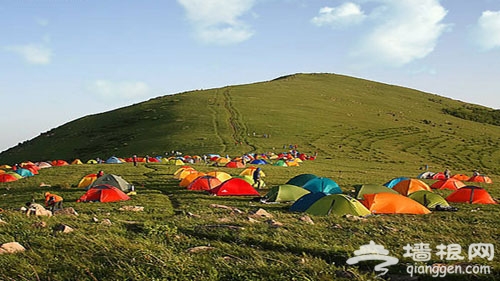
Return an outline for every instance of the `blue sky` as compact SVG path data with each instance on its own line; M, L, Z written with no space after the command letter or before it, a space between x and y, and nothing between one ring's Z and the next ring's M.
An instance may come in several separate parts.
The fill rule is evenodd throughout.
M2 109L0 125L7 134L0 135L0 151L37 136L41 133L83 116L110 110L147 100L154 97L186 91L265 81L287 74L321 72L342 74L416 89L500 110L500 0L355 0L349 1L335 0L108 0L0 0L0 94Z

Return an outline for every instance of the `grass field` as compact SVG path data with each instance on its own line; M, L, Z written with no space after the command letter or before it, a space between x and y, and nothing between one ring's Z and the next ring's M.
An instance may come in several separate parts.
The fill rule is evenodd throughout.
M173 176L178 166L151 163L135 166L128 164L85 164L42 169L39 175L9 183L0 183L0 218L7 224L0 224L0 244L17 241L27 248L27 252L11 255L0 255L0 280L381 280L373 270L377 262L367 262L352 266L345 263L361 246L373 241L384 246L398 261L382 279L398 280L434 280L433 276L422 274L412 279L407 272L409 266L441 264L490 266L490 273L448 275L438 280L500 280L500 263L496 255L491 262L485 258L467 259L469 245L488 242L499 249L500 233L497 226L500 219L498 205L456 205L458 212L434 212L428 215L375 215L364 219L330 216L312 216L313 224L300 220L304 214L288 212L289 204L264 204L247 197L216 197L182 188ZM470 174L474 168L491 177L493 184L480 184L496 199L500 198L498 183L500 179L500 126L461 119L444 113L444 109L480 107L418 91L334 74L297 74L266 82L195 91L160 97L127 107L74 120L0 154L0 164L12 164L27 161L72 160L78 158L84 161L97 158L164 155L174 149L190 155L213 153L235 157L247 153L282 152L288 144L297 144L300 152L319 155L315 161L306 161L298 167L263 166L267 188L284 183L296 175L308 173L331 178L348 194L359 184L380 184L399 176L416 177L426 164L432 172L441 172L448 168L454 173ZM119 175L136 186L137 194L129 201L117 203L79 203L75 202L85 191L76 187L82 176L100 170ZM33 198L41 203L45 191L52 191L65 197L65 207L74 207L80 216L27 217L17 210ZM404 245L429 244L434 253L429 261L418 263L405 256ZM442 245L461 245L463 260L446 260L436 255L436 247ZM193 168L204 172L217 169L236 175L242 170L195 164ZM252 217L253 211L264 208L274 218ZM143 212L120 211L120 206L144 206ZM62 223L75 229L70 233L53 232ZM213 208L211 204L225 205L231 209ZM45 221L47 227L37 227L35 223ZM436 191L444 196L451 191ZM270 220L282 223L276 227Z
M39 175L14 182L0 184L3 211L0 218L8 223L0 226L0 243L17 241L27 248L27 252L11 255L0 255L0 280L354 280L375 280L374 264L365 263L360 266L350 266L345 263L358 248L371 240L382 245L400 260L399 264L389 267L390 271L385 277L394 280L407 280L406 266L413 263L412 259L403 256L405 244L428 243L433 248L440 244L460 244L463 248L462 255L466 255L468 245L475 243L491 243L498 249L499 233L496 225L500 218L497 205L457 205L459 212L437 212L427 215L379 215L360 220L334 216L324 217L312 216L313 225L300 220L304 214L288 212L289 204L263 204L246 197L216 197L179 187L179 181L172 176L178 166L158 164L142 164L138 167L128 164L106 164L94 165L84 164L42 169ZM339 183L345 193L351 192L353 185L361 183L382 183L396 176L416 176L418 169L411 174L402 170L389 171L382 165L370 167L347 163L330 167L331 159L320 158L315 161L306 161L299 167L262 166L268 187L285 183L289 178L302 173L313 173L320 176L329 176ZM86 191L75 187L80 178L99 169L119 175L135 185L138 193L132 200L118 203L77 203L76 200ZM16 210L33 198L41 202L45 191L52 191L65 197L64 207L74 207L80 216L61 215L48 218L27 217ZM491 274L483 275L468 274L449 276L440 280L499 280L500 264L496 256L492 262L482 259L446 262L450 264L477 264L491 266ZM269 218L253 218L259 222L251 222L252 212L262 208L274 215L272 219L284 225L275 227L268 222ZM195 169L206 172L216 169L236 175L243 169L218 168L204 165L192 165ZM57 233L52 230L60 224L68 225L76 231L70 233ZM144 212L119 211L120 206L144 206ZM238 209L242 212L210 207L211 204L219 204ZM426 264L447 263L434 255ZM500 196L498 190L490 186L485 186L496 199ZM190 252L190 249L199 246L211 247L199 252ZM36 228L33 223L44 220L48 227ZM420 276L420 280L431 280L432 276ZM109 219L112 225L102 224L104 219ZM42 182L52 187L39 187ZM444 195L450 192L438 191Z

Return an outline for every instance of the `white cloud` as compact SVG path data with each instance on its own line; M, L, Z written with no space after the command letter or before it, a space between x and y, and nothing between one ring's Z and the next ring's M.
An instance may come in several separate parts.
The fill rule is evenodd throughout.
M88 88L92 92L96 94L100 97L107 100L111 100L119 98L131 99L143 97L150 95L150 88L146 83L138 81L118 81L118 82L106 80L96 80L91 83Z
M188 19L194 26L197 36L206 43L229 44L238 43L249 39L254 33L250 27L239 19L242 16L249 12L255 3L255 0L177 0L186 10Z
M362 33L353 33L349 39L357 43L351 47L350 55L362 65L402 66L415 60L423 58L430 54L434 49L440 36L452 26L442 22L448 12L437 0L366 0L360 2L365 4L372 9L370 13L363 12L362 7L350 2L344 4L336 8L323 8L319 16L313 19L314 24L331 24L335 26L359 23L364 24Z
M319 10L319 15L315 17L310 21L317 26L331 26L334 28L338 28L355 24L361 23L366 17L360 6L352 2L348 2L334 8L330 7L324 7Z
M52 56L52 50L43 45L35 44L28 44L26 45L21 45L9 46L5 47L5 50L13 52L21 56L27 62L33 64L50 64Z
M500 11L484 11L478 20L475 30L476 43L484 50L489 50L500 46Z

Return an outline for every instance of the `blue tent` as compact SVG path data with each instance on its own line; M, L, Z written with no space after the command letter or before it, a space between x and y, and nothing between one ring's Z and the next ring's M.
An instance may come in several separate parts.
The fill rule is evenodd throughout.
M303 187L304 188L312 192L313 193L322 192L328 194L339 194L343 193L339 186L336 182L329 178L322 177L318 177L310 180L305 183Z
M30 177L35 175L30 171L30 170L22 168L19 168L15 170L16 173L23 177Z
M109 158L105 161L105 163L110 164L117 164L124 163L121 160L114 156L113 156Z
M256 159L252 161L251 160L250 164L255 164L259 165L264 164L268 164L265 160L261 159Z
M383 185L387 187L392 188L398 183L401 181L410 179L406 177L399 177L397 178L392 179L384 184Z
M293 212L303 212L307 210L311 205L321 198L325 196L327 196L328 195L322 192L318 192L316 193L310 193L305 195L301 197L293 204L291 206L289 210Z
M318 178L319 177L313 174L300 174L287 181L286 184L289 184L298 186L302 187L310 180L316 178Z

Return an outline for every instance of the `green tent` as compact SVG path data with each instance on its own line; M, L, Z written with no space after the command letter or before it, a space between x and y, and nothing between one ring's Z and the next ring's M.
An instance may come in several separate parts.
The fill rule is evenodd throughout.
M121 191L126 192L133 190L133 185L129 183L121 177L117 175L111 174L104 174L104 175L98 178L90 185L89 185L88 189L94 186L103 185L101 184L106 184L119 188Z
M295 201L304 195L308 194L311 192L303 188L294 185L284 184L285 185L276 186L272 187L268 193L264 196L263 201L266 202L290 202Z
M276 166L288 167L286 166L288 166L284 160L281 159L277 161L272 165Z
M425 190L421 190L410 194L408 197L418 202L429 209L436 208L437 205L440 205L442 207L448 207L450 206L448 202L441 196L438 194Z
M385 192L398 194L398 192L387 187L382 185L372 184L366 184L362 185L356 185L354 186L356 191L355 193L356 195L356 199L360 200L364 199L363 195L368 194L376 194Z
M357 200L347 195L341 194L330 194L319 199L308 208L305 212L312 215L324 215L322 216L333 214L340 216L348 214L358 216L364 216L372 213L367 208Z

